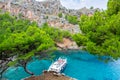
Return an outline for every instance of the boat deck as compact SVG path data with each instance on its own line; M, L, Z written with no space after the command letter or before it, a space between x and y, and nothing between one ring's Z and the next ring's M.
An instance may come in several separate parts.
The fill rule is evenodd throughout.
M51 65L48 70L49 71L61 72L63 70L67 63L67 59L65 58L59 58L58 60L51 64Z

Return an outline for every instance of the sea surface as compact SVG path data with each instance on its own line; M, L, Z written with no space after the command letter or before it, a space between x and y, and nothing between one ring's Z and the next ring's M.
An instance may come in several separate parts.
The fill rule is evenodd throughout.
M63 56L67 58L68 59L68 63L64 71L62 72L69 76L75 78L79 80L120 80L120 59L118 60L111 61L106 63L105 62L98 59L98 56L96 56L92 55L87 52L83 51L70 51L64 52L56 51L54 54L56 55L55 59L57 59L59 57ZM37 60L35 59L34 61L29 63L27 67L28 67L29 70L35 73L35 75L39 75L41 74L43 70L47 70L50 65L53 62L50 60ZM21 80L23 78L30 76L30 75L25 72L22 67L16 67L18 68L12 67L8 69L4 74L4 78L7 78L9 80Z

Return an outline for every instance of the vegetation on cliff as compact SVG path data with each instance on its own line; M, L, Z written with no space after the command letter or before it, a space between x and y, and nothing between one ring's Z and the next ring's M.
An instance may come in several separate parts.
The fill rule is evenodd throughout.
M8 60L8 58L11 58L15 56L17 58L14 61L10 60L9 61L8 65L20 65L24 67L25 71L31 74L34 74L27 70L26 66L28 61L30 61L33 56L36 55L40 55L42 57L51 57L48 55L51 55L50 52L56 49L55 42L59 42L62 41L63 37L69 37L71 36L68 32L62 31L58 29L52 28L51 26L51 28L46 24L44 24L40 29L38 26L36 22L31 22L28 20L23 19L19 19L16 17L10 16L7 12L3 14L0 14L0 44L0 59L4 61Z
M109 0L108 5L108 10L100 12L96 11L94 15L90 17L86 16L85 15L81 16L79 24L82 31L82 34L75 34L73 37L73 38L77 43L80 46L86 46L86 50L93 54L104 56L110 56L114 58L115 59L119 58L120 56L120 24L119 26L120 20L120 7L119 9L120 1L118 0Z
M69 21L69 23L73 24L75 24L73 25L78 24L78 20L77 16L70 15L66 15L65 18L65 19Z
M120 6L119 8L120 4L120 0L109 0L107 5L108 9L109 10L107 10L109 15L118 14L120 11Z
M63 38L70 38L71 36L71 35L68 31L64 31L56 28L50 27L49 26L46 22L45 24L44 24L40 27L43 27L41 29L46 32L46 33L50 35L51 39L53 39L53 41L58 42L62 42Z

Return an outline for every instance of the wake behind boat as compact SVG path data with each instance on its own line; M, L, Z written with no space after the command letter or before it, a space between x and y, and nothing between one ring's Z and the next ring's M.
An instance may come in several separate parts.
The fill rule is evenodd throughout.
M58 60L51 64L48 70L49 71L54 71L58 73L60 73L66 66L67 62L67 58L61 57L59 57Z

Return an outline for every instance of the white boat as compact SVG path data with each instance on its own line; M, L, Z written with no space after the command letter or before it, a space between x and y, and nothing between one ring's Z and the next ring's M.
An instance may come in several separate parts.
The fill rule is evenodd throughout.
M58 73L62 72L62 71L65 67L67 63L67 58L61 57L59 57L58 60L55 61L55 62L51 64L48 70L49 71L54 71Z

